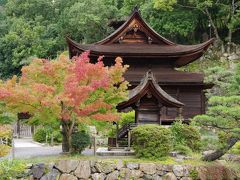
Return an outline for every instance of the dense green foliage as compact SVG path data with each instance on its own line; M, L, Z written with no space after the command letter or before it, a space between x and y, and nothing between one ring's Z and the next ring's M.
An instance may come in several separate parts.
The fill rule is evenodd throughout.
M5 0L0 2L0 78L7 78L14 74L20 74L20 69L23 65L27 64L35 57L52 59L56 57L60 52L66 49L65 37L69 36L78 42L87 43L95 42L102 39L112 32L113 28L109 26L113 21L125 20L135 6L139 6L142 15L146 20L156 31L170 39L179 43L189 44L203 41L203 36L210 33L209 22L211 25L212 37L214 32L214 26L221 40L225 43L234 41L236 43L240 43L239 32L239 5L236 1L236 9L232 9L230 0L219 2L211 0L206 0L199 2L194 0L190 1L181 1L173 0L169 1L155 0L143 1L145 0L98 0L94 1L84 0L71 0L67 1L61 0ZM231 29L231 36L228 34ZM209 13L211 18L210 22Z
M236 143L230 151L231 153L235 154L240 155L240 142L239 142L237 143Z
M218 90L217 96L211 96L208 102L209 105L206 114L194 117L194 120L201 126L205 128L212 128L218 133L219 137L219 149L215 152L218 152L218 157L224 154L230 149L234 146L234 144L240 140L240 92L239 87L240 67L239 63L234 70L234 71L227 82L220 83ZM205 160L213 160L215 159L209 156Z
M76 132L72 134L72 140L71 145L72 143L73 152L76 152L81 153L89 144L90 146L90 137L88 133L84 131L78 131L80 132Z
M26 164L18 160L3 160L1 161L0 162L0 175L1 179L2 179L6 180L14 178L15 179L24 172L25 168L26 168Z
M148 124L150 125L142 125L138 126L132 130L133 148L135 151L137 157L151 159L158 159L167 156L172 148L172 142L171 131L168 129L158 125L152 125Z
M171 127L172 137L173 135L174 148L175 146L177 150L183 149L183 146L185 146L189 148L193 151L197 151L200 150L201 144L201 136L198 129L195 127L191 125L184 124L180 122L175 122ZM186 147L185 149L187 149Z
M135 122L135 111L131 111L126 113L121 113L121 118L118 123L122 126L126 124L133 123Z
M12 133L13 135L12 127L8 125L1 125L0 123L0 141L1 139L0 144L0 157L7 156L10 151L12 144L12 140L13 136Z
M44 128L40 128L35 131L37 132L35 132L33 137L34 141L41 143L45 143L47 141L49 144L51 141L51 136L53 136L53 141L56 143L60 143L62 140L62 136L60 132L60 128L59 130L54 130L54 131Z

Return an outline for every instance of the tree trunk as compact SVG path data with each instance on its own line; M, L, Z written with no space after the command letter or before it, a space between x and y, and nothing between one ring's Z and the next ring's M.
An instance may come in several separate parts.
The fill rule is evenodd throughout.
M221 39L218 32L217 28L214 23L211 15L207 8L206 7L205 12L208 17L210 23L213 29L215 35L217 39L217 40L221 41Z
M227 51L230 55L231 52L232 40L232 32L233 34L231 27L228 27L228 44ZM233 17L235 12L235 0L232 0L230 7L230 10L228 23L231 23Z
M218 43L220 44L222 53L226 52L225 51L224 45L222 40L219 35L218 30L215 24L209 11L206 7L203 12L206 14L210 23L212 28L213 28L213 31L216 37Z
M70 141L69 137L68 126L66 122L62 121L62 149L63 153L68 153L70 150Z
M72 151L71 141L71 137L73 132L73 128L75 124L73 120L73 122L69 121L65 121L63 120L61 121L62 123L62 149L63 153L68 153Z
M228 36L228 40L227 53L231 54L229 53L231 53L232 39L232 33L231 29L229 29Z
M210 154L205 155L202 159L202 160L207 161L213 161L221 157L230 149L239 141L239 138L233 137L229 139L228 138L227 146L224 148L218 149L212 153Z

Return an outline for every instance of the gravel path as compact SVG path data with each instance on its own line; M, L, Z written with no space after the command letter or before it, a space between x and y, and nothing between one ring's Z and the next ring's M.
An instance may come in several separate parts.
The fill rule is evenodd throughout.
M60 155L60 154L62 151L62 147L60 146L52 146L54 147L49 146L45 146L39 143L34 142L32 139L14 139L15 158L19 158L24 159L41 157L48 156L55 156ZM91 149L87 149L81 154L88 155L93 155L93 150ZM8 156L10 157L13 155L11 154Z

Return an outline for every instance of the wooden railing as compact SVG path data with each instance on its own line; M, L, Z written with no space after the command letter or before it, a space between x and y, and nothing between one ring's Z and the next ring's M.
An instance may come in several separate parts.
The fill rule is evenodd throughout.
M118 134L118 138L122 138L126 136L129 130L130 131L131 130L139 124L135 123L128 123L130 124L126 124L121 128L119 129Z

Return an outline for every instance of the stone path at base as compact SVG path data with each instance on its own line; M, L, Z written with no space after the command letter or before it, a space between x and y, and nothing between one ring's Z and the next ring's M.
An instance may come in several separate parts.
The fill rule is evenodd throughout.
M60 154L62 151L62 147L60 146L52 146L54 147L48 146L44 146L40 144L35 142L31 139L14 139L15 158L19 158L24 159L41 157L46 156L55 156L60 155ZM88 155L93 155L93 150L91 149L87 149L81 154ZM11 157L11 154L10 155Z

